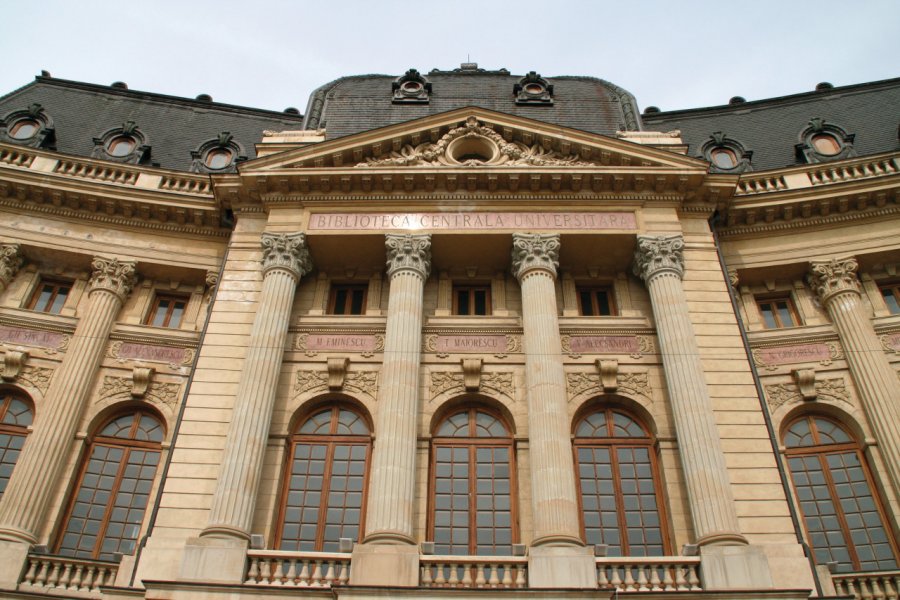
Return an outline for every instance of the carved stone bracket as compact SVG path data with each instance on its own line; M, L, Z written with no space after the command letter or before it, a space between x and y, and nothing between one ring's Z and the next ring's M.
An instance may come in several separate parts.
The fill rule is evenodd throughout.
M350 359L346 357L332 357L327 359L328 387L329 391L340 391L344 385L348 367L350 363Z
M280 268L288 271L298 279L312 270L312 264L306 242L305 233L285 234L263 233L260 242L263 249L263 272L266 273L273 269Z
M152 400L173 409L177 404L179 395L180 384L174 383L151 381L154 370L145 368L134 368L131 377L125 377L105 376L96 402L119 396L128 397L140 397L146 400Z
M796 383L765 385L766 398L771 410L775 410L787 403L804 401L804 394ZM815 400L827 399L849 403L849 393L843 378L834 378L814 382Z
M647 372L639 373L631 372L625 373L619 372L616 367L615 390L607 390L607 384L611 383L608 374L606 382L601 381L600 365L598 363L598 373L591 373L583 372L566 374L568 392L570 401L587 394L595 395L601 393L622 393L647 399L652 401L652 391L649 384L649 376Z
M860 285L856 275L858 264L855 258L850 257L841 259L833 258L827 261L815 261L811 263L809 278L810 285L816 292L824 304L837 294L844 292L860 293Z
M24 260L21 254L21 247L17 244L4 244L0 246L0 287L4 287L10 283L22 265Z
M19 350L8 350L4 353L3 360L3 367L0 376L4 381L13 381L18 377L29 357L28 352Z
M617 377L618 375L618 361L614 359L598 359L595 361L600 377L601 382L604 393L612 393L616 392L618 385Z
M212 294L215 290L219 282L219 273L216 271L207 271L205 278L205 286L207 294Z
M354 390L368 395L374 399L377 391L377 371L370 371L344 372L341 386L336 390L331 387L333 380L331 371L303 370L297 372L293 389L295 397L300 394L312 391L341 391ZM340 366L337 361L350 360L338 358L334 364L334 377L337 378L340 371Z
M556 234L535 234L513 233L512 262L512 273L519 280L529 272L533 270L541 270L548 271L555 279L559 266L560 237Z
M136 274L136 263L132 261L120 261L116 258L109 259L101 257L94 257L91 264L93 271L90 283L90 291L105 290L116 294L123 302L130 292L135 282Z
M477 392L480 388L481 384L483 361L479 358L470 358L468 359L461 359L461 364L463 372L465 390L468 392Z
M155 373L153 368L135 366L132 371L132 384L131 395L134 397L143 397L147 392L152 379Z
M387 273L389 277L400 271L411 271L424 279L429 277L431 269L431 236L427 234L416 235L410 234L389 234L384 237L387 254Z
M437 371L431 373L431 381L429 389L432 400L442 394L450 392L474 392L492 390L513 399L515 390L513 380L513 372L501 372L481 373L478 387L470 387L471 381L467 384L464 373Z
M817 396L816 383L816 373L814 369L796 369L792 371L792 376L799 390L803 400L815 400Z
M642 235L637 236L637 247L634 258L634 274L646 282L658 275L664 273L674 273L679 279L683 277L684 271L684 259L683 255L684 241L680 234L674 235L662 235L658 236Z

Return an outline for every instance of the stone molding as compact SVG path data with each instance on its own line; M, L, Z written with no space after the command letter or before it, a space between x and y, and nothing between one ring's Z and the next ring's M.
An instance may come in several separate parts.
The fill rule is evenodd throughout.
M672 273L682 280L684 273L684 259L683 255L684 243L683 237L679 234L672 235L638 235L634 261L634 274L646 282L659 275L666 273Z
M17 244L4 244L0 246L0 286L5 286L9 284L15 276L24 261L21 252L21 247Z
M857 260L851 256L846 258L835 258L825 261L813 261L810 268L809 281L811 286L824 304L840 293L851 292L858 295L862 292L856 275L858 264Z
M263 273L267 274L275 269L281 269L287 271L293 276L298 279L311 271L313 267L307 246L305 234L301 233L287 234L263 233L260 242L263 249Z
M387 254L387 275L392 278L394 274L404 271L409 271L426 280L431 272L431 236L427 234L389 234L384 237Z
M123 302L127 297L135 283L136 277L136 263L132 261L120 261L116 258L109 259L101 257L94 257L91 264L93 271L90 283L90 294L101 289L115 294Z
M559 266L560 236L556 234L537 234L513 233L512 262L512 273L520 281L529 272L535 270L543 270L549 272L555 280Z
M784 383L765 386L767 403L773 411L788 403L798 403L804 400L803 394L797 383ZM817 400L825 399L850 403L849 394L843 378L833 378L814 382L814 389Z

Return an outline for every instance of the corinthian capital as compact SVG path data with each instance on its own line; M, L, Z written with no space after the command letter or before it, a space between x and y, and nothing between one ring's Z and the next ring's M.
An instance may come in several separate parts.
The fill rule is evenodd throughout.
M385 241L387 256L387 272L389 277L400 271L407 270L413 271L424 279L429 276L431 267L431 239L429 234L414 235L410 234L388 234Z
M286 234L264 233L261 239L261 243L263 250L263 272L266 273L273 269L280 268L290 272L299 279L313 269L304 233Z
M513 233L512 262L512 271L515 277L520 280L527 272L537 269L548 271L555 277L559 266L559 256L560 242L559 235L553 234L527 234Z
M812 261L809 276L809 282L823 303L826 302L837 294L843 292L849 292L860 293L860 288L856 273L859 265L854 257L839 259L835 258L825 261Z
M647 283L654 277L663 273L673 273L682 279L684 272L684 262L683 253L684 243L683 238L680 234L655 236L649 235L637 235L637 247L634 260L634 273Z
M90 283L90 291L103 290L116 294L123 302L134 285L136 264L132 261L120 261L115 258L110 259L99 257L94 257L91 264L93 271Z
M5 244L0 246L0 286L5 286L9 284L23 263L20 246L17 244Z

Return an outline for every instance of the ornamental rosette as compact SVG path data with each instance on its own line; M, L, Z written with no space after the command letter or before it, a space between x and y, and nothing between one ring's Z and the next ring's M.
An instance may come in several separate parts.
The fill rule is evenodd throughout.
M299 279L313 269L304 233L286 234L264 233L261 239L261 243L263 250L263 272L267 273L273 269L285 269Z
M387 256L387 272L389 277L398 272L405 270L412 271L424 279L428 278L431 268L431 238L429 234L414 235L410 234L387 234L385 241Z
M634 272L636 276L640 277L646 282L659 274L668 273L674 273L679 279L683 278L684 270L684 259L683 255L684 243L683 237L679 234L654 236L642 235L637 236L637 246L634 259Z
M809 283L823 302L827 301L838 293L849 292L860 293L859 283L856 274L858 267L858 263L854 257L840 259L834 258L827 261L812 261L809 276Z
M93 271L90 283L90 291L103 290L116 294L123 302L129 294L135 282L136 274L136 263L132 261L120 261L116 258L109 259L100 257L94 257L91 264Z
M0 245L0 283L7 286L14 277L23 263L23 258L21 255L21 247L17 244Z
M515 277L520 280L527 272L537 269L548 271L555 277L559 266L560 237L556 234L527 234L513 233L512 262L512 271Z

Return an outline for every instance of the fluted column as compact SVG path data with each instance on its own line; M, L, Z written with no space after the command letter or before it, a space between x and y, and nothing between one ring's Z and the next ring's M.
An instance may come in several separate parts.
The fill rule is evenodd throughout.
M20 246L17 244L4 244L0 246L0 293L2 293L12 280L23 263Z
M312 267L304 233L283 234L263 233L261 241L263 252L263 285L248 344L248 349L239 383L208 523L200 537L249 538L275 397L278 377L281 370L284 347L297 283Z
M680 454L697 541L700 545L722 543L746 543L740 531L723 451L714 416L712 403L706 381L682 283L684 268L683 252L684 242L681 235L650 236L642 235L637 238L635 258L635 273L645 281L652 303L671 407L675 423Z
M571 443L571 431L568 416L566 382L562 359L555 286L560 244L559 235L513 234L512 271L520 283L522 296L523 342L526 359L526 375L534 532L533 545L556 543L583 545L580 538L577 493Z
M49 500L60 482L68 479L62 475L69 448L85 407L115 319L134 283L135 263L95 257L92 262L93 274L90 282L89 303L85 314L81 317L69 343L65 356L54 374L40 410L36 412L33 432L27 439L0 503L0 539L34 542Z
M827 310L837 332L862 405L873 430L896 492L900 493L900 434L897 429L900 422L900 386L897 374L890 364L869 317L861 304L861 290L856 275L858 264L853 257L811 263L810 282Z
M366 519L366 542L413 544L415 489L416 428L418 409L418 392L421 345L423 289L431 267L431 241L429 235L386 235L387 271L390 282L382 372L377 397L378 409Z

